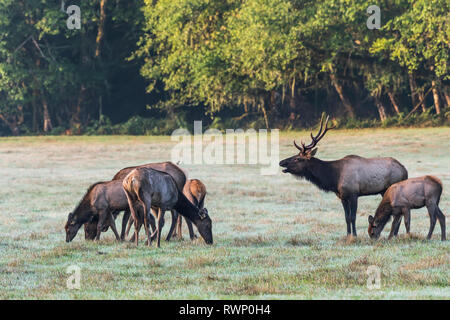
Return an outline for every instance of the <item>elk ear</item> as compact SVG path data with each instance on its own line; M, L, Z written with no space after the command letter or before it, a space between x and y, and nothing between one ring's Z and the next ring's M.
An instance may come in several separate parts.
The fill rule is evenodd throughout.
M314 157L318 150L318 148L314 148L310 153L310 157Z
M373 216L371 215L369 215L368 220L369 224L372 224L374 220Z
M208 210L205 208L203 208L199 210L199 215L201 219L202 220L203 220L208 217Z

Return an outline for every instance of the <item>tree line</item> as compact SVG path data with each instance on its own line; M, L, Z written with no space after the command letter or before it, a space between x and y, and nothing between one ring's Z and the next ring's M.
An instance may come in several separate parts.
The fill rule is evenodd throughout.
M0 134L71 133L132 133L131 128L138 126L151 128L150 133L166 133L180 126L190 126L192 119L204 119L209 126L224 127L246 126L290 129L313 125L322 112L329 112L334 118L349 122L355 119L376 119L381 124L393 117L400 119L421 115L440 118L444 122L449 120L450 90L449 64L450 10L448 0L383 0L376 3L380 7L381 29L369 29L366 24L369 14L365 11L375 2L367 0L346 1L338 0L147 0L133 1L111 0L68 1L44 0L0 0ZM78 4L81 14L81 29L69 29L66 23L68 16L65 7Z

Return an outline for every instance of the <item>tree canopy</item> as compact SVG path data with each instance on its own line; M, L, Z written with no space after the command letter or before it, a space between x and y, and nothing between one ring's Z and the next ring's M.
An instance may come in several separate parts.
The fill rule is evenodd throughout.
M383 122L391 115L405 117L411 112L447 116L450 100L449 50L450 42L450 4L448 0L384 0L376 3L381 9L381 29L369 29L366 24L368 17L367 8L375 3L369 0L157 0L126 1L116 0L63 1L40 0L0 0L0 134L63 133L85 133L88 127L122 123L137 115L148 119L153 133L161 133L160 128L173 129L194 119L205 119L211 126L222 120L222 125L294 128L311 125L324 110L337 118L378 118ZM79 5L81 13L81 29L69 29L66 24L68 14L64 11L68 5Z

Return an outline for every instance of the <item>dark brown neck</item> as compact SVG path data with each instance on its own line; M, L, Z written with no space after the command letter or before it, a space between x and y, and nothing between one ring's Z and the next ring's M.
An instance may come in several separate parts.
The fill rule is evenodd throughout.
M178 194L178 201L174 208L179 213L183 216L187 218L195 224L199 221L200 221L199 208L192 204L186 197L183 193L179 191Z
M312 158L308 161L308 165L305 171L304 176L307 180L311 182L321 189L327 192L337 192L337 188L339 176L337 168L335 168L335 163L332 161L323 161L316 158Z

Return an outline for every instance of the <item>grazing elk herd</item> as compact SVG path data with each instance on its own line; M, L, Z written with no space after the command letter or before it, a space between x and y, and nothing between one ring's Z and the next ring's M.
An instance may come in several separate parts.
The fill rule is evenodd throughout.
M134 233L130 240L138 245L140 230L143 224L148 247L154 239L159 247L165 212L170 210L172 217L171 226L166 239L168 242L173 235L181 238L182 216L188 226L190 239L196 238L192 224L196 227L200 235L207 244L213 244L212 221L204 204L206 193L206 186L198 179L189 179L186 171L171 162L160 162L125 168L119 171L110 182L98 182L91 185L73 212L69 213L65 228L67 242L71 242L83 224L86 240L99 240L101 233L111 228L117 240L125 240L129 233L130 228L134 225ZM283 172L309 181L325 192L334 192L341 201L345 214L348 237L356 237L356 216L359 197L379 194L383 196L374 216L370 215L368 233L370 238L377 239L389 219L394 217L389 237L397 236L402 217L408 234L410 230L410 209L426 207L430 218L430 225L427 239L431 238L437 219L441 229L441 241L446 239L445 217L439 207L439 203L443 188L442 183L438 178L430 175L408 179L408 172L400 162L393 158L365 158L354 155L349 155L341 159L332 161L324 161L315 157L318 149L316 145L332 127L328 127L329 118L324 122L322 117L317 135L311 134L311 143L307 145L302 142L300 146L294 141L294 146L299 150L298 154L280 161ZM123 212L121 231L120 237L116 228L115 221L120 212Z

